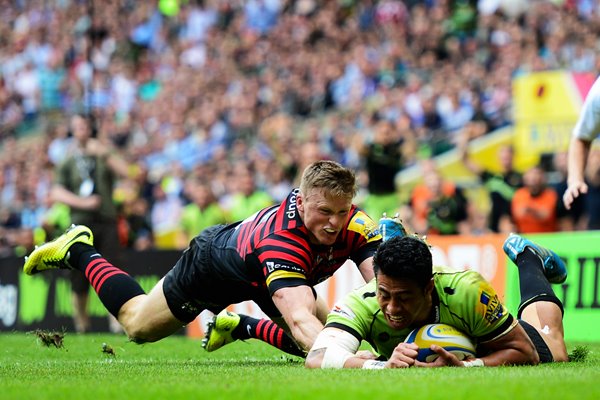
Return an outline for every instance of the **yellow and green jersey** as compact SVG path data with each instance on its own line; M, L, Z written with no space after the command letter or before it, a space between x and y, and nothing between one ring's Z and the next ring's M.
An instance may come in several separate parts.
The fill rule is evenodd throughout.
M430 323L442 323L454 326L473 338L476 343L489 341L503 334L512 326L514 319L500 301L497 294L490 284L476 271L455 271L437 267L434 270L434 291L432 295L432 310ZM360 341L365 340L382 356L389 358L396 346L404 341L406 337L416 326L396 331L388 325L376 299L376 279L372 281L348 294L345 298L336 304L328 316L326 326L344 330L355 336Z

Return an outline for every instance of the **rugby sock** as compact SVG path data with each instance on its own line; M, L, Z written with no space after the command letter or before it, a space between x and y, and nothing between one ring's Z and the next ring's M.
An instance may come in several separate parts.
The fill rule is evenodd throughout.
M132 298L145 293L138 283L125 272L110 263L100 255L94 247L83 243L76 243L70 247L69 264L74 268L83 272L105 307L113 316L118 317L119 310L126 302Z
M261 340L291 355L302 357L306 356L305 352L301 350L294 340L282 329L272 321L268 319L257 319L239 313L240 317L240 322L231 334L233 338L242 340L252 338Z
M558 305L563 313L563 306L561 302L554 293L549 282L544 274L542 261L530 248L526 248L523 252L518 255L516 259L519 274L521 303L519 307L517 317L520 318L523 309L530 304L539 301L547 301L552 302Z

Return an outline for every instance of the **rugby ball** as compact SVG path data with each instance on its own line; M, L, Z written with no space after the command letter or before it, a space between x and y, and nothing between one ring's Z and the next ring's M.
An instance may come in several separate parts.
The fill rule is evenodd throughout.
M472 339L463 332L452 326L438 323L439 324L429 324L414 330L406 337L405 342L417 344L419 348L417 358L417 360L425 362L432 362L439 356L429 348L433 344L437 345L452 353L460 360L476 356L476 347Z

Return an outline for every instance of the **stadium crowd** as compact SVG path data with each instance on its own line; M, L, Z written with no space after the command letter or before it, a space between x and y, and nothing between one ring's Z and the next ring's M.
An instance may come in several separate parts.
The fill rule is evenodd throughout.
M69 223L69 213L48 197L56 168L68 153L71 139L67 120L74 113L84 113L93 123L97 139L130 163L131 177L119 180L114 196L120 210L119 229L122 245L136 249L182 247L207 224L231 221L270 202L278 202L298 181L297 173L315 159L333 159L357 171L367 212L378 197L404 190L394 186L393 178L400 170L512 123L511 79L524 73L557 69L598 74L600 70L600 3L592 0L539 1L473 0L378 1L330 0L168 0L148 1L0 0L0 255L22 254ZM450 233L473 233L490 231L475 205L464 204ZM554 224L552 229L577 229L573 214L566 214L573 224ZM593 209L600 210L597 190ZM561 173L558 162L552 176ZM431 180L440 189L443 182Z

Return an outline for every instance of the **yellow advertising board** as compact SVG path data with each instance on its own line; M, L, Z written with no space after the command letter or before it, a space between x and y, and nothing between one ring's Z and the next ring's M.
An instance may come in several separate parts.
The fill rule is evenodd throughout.
M563 71L544 71L521 76L513 80L514 130L514 142L517 165L523 170L537 163L541 154L566 151L570 138L572 130L576 122L583 102L595 78L594 74L586 73L574 73Z

